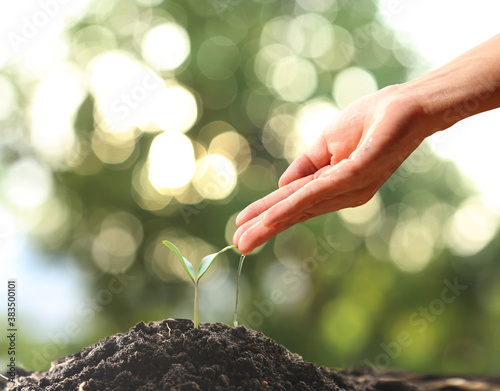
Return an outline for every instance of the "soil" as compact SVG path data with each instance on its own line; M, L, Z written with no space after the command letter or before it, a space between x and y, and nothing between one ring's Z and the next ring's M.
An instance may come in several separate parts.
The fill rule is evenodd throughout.
M19 369L15 384L0 381L0 390L29 390L125 391L132 390L143 391L170 390L181 391L204 390L285 390L316 390L403 391L435 390L452 391L466 390L487 391L500 390L500 378L451 378L415 375L400 372L384 373L366 369L341 371L320 367L308 362L262 334L241 326L235 328L221 323L202 323L199 329L194 329L192 321L181 319L168 319L159 322L139 323L127 333L104 338L96 344L54 362L48 372L25 372Z

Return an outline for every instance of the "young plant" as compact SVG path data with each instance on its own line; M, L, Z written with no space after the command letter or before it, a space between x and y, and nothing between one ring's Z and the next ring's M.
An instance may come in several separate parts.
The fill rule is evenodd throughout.
M198 329L198 283L201 278L206 272L218 256L220 254L236 246L232 245L228 246L218 252L205 256L202 260L195 275L194 269L191 263L187 259L183 257L181 253L174 244L166 240L161 242L166 246L172 250L179 260L182 266L188 275L191 279L193 283L195 288L194 307L194 327Z

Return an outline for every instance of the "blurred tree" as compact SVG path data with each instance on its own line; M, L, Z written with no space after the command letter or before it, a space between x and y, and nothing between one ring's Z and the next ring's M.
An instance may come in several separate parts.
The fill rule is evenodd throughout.
M356 98L390 84L404 82L416 57L382 21L375 2L339 1L210 0L206 1L118 0L92 3L84 16L67 28L68 60L34 87L11 69L21 101L31 102L14 121L30 136L31 144L13 138L3 144L2 164L11 169L29 154L38 162L32 167L53 173L47 189L51 196L41 201L31 233L46 252L72 254L89 276L98 305L85 344L139 322L171 316L190 316L189 292L180 281L183 273L160 240L172 240L192 262L230 242L237 211L276 188L277 179L289 162L315 138L336 112ZM292 228L249 256L244 268L242 322L267 334L308 360L330 366L364 364L436 371L492 371L499 365L496 351L500 335L491 322L500 316L498 300L488 301L499 290L498 244L488 244L497 230L453 164L437 159L428 143L417 150L367 205L321 217ZM211 301L200 319L230 321L237 255L224 254L210 275L213 282L202 287ZM109 300L103 294L116 290Z

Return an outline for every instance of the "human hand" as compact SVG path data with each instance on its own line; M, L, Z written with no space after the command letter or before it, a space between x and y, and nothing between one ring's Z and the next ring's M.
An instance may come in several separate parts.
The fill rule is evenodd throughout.
M427 135L423 112L422 108L407 94L403 93L399 86L391 86L356 101L343 110L324 131L318 140L289 166L279 180L279 189L250 205L239 214L236 220L238 228L233 237L233 242L238 248L245 255L277 234L297 223L306 221L310 218L348 207L354 207L366 203Z

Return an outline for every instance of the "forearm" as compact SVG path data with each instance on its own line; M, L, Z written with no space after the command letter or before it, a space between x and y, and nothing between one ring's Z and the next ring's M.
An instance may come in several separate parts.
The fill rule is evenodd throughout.
M440 68L414 80L400 85L402 93L414 99L422 109L422 127L427 135L447 128L459 121L470 116L499 107L500 107L500 35L497 35L484 43L474 48Z

